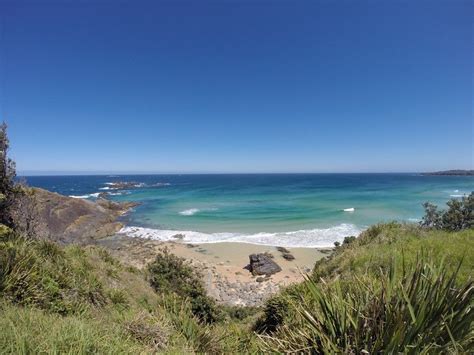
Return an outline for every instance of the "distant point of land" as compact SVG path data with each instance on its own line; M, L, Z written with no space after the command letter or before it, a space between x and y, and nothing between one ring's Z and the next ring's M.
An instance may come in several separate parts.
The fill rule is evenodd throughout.
M426 173L422 173L422 175L433 175L452 176L474 176L474 170L445 170L447 171L430 172Z

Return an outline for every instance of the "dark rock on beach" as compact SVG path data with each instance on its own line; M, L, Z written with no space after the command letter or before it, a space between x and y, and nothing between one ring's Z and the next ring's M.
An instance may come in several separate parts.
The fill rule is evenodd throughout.
M277 251L281 252L282 253L290 253L290 251L284 247L276 247Z
M283 247L277 247L276 249L280 252L282 253L282 257L287 260L290 261L294 260L295 258L288 249L287 249Z
M282 255L283 258L289 261L291 261L295 259L295 257L290 253L286 253Z
M257 254L251 254L249 257L250 262L247 267L250 272L255 276L260 275L271 275L281 271L280 266L274 261L270 257L263 253Z

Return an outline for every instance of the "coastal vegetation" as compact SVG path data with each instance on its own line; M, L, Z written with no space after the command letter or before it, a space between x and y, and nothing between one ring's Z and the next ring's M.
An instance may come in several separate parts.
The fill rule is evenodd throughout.
M349 236L326 257L318 261L302 283L288 287L273 297L261 308L219 306L206 294L201 276L189 263L166 250L160 251L146 269L140 270L114 257L107 249L93 245L61 245L40 229L27 227L35 225L35 213L18 213L18 200L23 197L26 188L16 182L14 164L7 156L8 141L4 125L0 137L2 149L0 179L1 204L0 245L0 353L245 353L274 352L335 353L468 353L474 350L474 313L472 309L474 286L471 278L474 268L473 195L448 202L448 210L441 212L429 204L421 225L396 222L374 225L356 237ZM21 207L36 212L35 199L23 200Z
M268 349L299 351L358 353L366 351L371 353L389 349L393 352L405 352L412 348L414 352L464 350L472 349L472 332L473 316L471 311L473 295L473 285L470 278L474 269L474 234L472 229L456 232L427 230L415 225L392 223L373 226L363 233L356 239L337 248L331 256L316 263L314 270L304 283L290 287L268 302L263 317L258 320L255 330L259 332ZM453 334L451 327L460 327L464 330ZM418 339L409 334L420 334Z
M452 231L458 231L474 227L474 193L472 193L468 196L463 196L461 200L453 199L447 202L448 210L439 211L437 206L428 202L424 203L425 213L421 223L423 227L447 230Z

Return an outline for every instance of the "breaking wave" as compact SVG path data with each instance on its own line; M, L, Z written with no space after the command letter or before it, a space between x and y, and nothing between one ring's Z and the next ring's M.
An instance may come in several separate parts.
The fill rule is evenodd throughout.
M190 209L184 210L178 213L181 215L186 216L191 216L195 214L200 211L200 210L196 208L192 208Z
M135 238L142 238L163 241L177 241L176 235L180 235L180 242L202 244L207 243L236 242L263 245L290 247L325 248L334 246L334 242L342 242L345 237L354 235L356 236L363 230L352 224L346 224L344 223L333 227L322 229L301 230L288 232L263 232L251 234L239 233L207 233L192 231L165 230L128 226L121 229L119 233Z
M92 194L80 195L69 195L69 197L78 199L82 199L97 198L99 197L100 193L90 193Z

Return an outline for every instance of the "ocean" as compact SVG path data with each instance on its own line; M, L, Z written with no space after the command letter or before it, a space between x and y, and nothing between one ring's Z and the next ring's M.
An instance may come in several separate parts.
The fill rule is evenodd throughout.
M176 240L176 234L181 234L182 241L190 243L238 242L291 247L329 247L347 236L356 235L374 223L389 221L418 222L423 214L422 202L430 201L444 208L447 201L452 198L460 198L474 190L474 177L428 176L407 173L403 174L221 174L199 175L128 175L72 176L33 176L25 177L28 184L69 196L94 200L103 191L113 201L135 201L141 204L125 217L126 226L122 231L133 237L143 237L164 240ZM116 182L134 182L128 186L116 189Z

